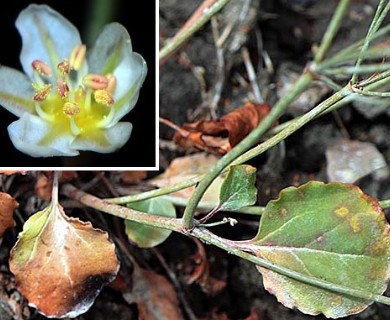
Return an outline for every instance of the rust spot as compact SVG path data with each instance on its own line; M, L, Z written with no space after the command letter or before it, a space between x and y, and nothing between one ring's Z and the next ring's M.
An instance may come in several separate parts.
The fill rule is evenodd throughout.
M361 230L360 222L357 216L356 215L350 218L352 219L349 220L350 226L351 226L354 233L359 233Z
M383 256L387 254L389 252L390 248L387 239L378 239L378 240L372 243L367 249L368 254L371 256Z
M375 280L379 279L385 276L385 274L384 269L380 266L374 265L369 269L368 274L368 279L372 281Z
M349 212L348 208L344 207L341 207L339 208L334 211L337 216L342 217L346 217L349 213Z
M283 217L284 219L288 214L288 210L286 208L282 207L283 208L280 208L279 212L279 216Z

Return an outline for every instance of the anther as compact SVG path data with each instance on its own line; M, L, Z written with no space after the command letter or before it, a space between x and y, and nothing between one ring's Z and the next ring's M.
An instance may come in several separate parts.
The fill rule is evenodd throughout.
M52 71L49 65L40 60L34 60L32 63L32 65L33 69L37 71L42 75L49 77L52 75Z
M64 60L57 65L57 69L62 73L60 74L66 75L64 74L69 74L69 73L71 69L69 61L65 59L66 60Z
M97 74L88 74L83 78L82 82L84 86L92 90L98 90L105 89L107 86L109 82L107 78L101 75Z
M67 115L72 116L80 112L80 108L78 104L73 102L66 102L63 107L63 112Z
M51 89L51 84L46 84L42 87L39 87L35 84L33 84L33 86L36 91L35 95L33 96L33 100L38 101L42 101L46 99L50 93Z
M95 101L101 104L108 106L113 104L114 103L114 99L113 95L106 90L96 90L94 93L94 95Z
M86 46L81 44L75 46L70 55L70 59L69 60L71 68L77 71L80 69L84 62L86 53Z
M57 90L59 94L62 98L66 98L67 97L69 92L69 88L64 78L61 77L57 79Z

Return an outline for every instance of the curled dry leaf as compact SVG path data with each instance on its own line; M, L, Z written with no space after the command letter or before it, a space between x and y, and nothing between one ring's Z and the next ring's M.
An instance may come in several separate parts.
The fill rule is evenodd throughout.
M0 237L2 237L5 231L9 228L11 228L15 226L15 222L13 219L13 215L14 211L19 205L17 201L12 197L9 194L0 192Z
M180 146L188 150L195 149L206 151L211 153L224 154L246 137L264 118L270 112L270 106L266 104L257 104L249 102L244 105L223 116L218 120L201 121L193 123L185 123L182 128L176 131L173 140Z
M11 272L15 275L17 287L28 300L30 305L37 308L39 312L49 317L74 317L88 310L104 285L112 281L118 272L119 265L115 252L114 244L109 240L106 232L92 227L91 223L82 222L78 219L67 217L62 208L54 199L49 207L31 216L26 222L16 244L11 252L10 263Z
M188 259L186 265L192 268L188 275L185 276L185 282L188 284L198 283L203 291L207 294L212 296L218 294L222 289L226 287L226 282L213 277L210 274L210 266L204 246L198 239L194 238L198 251Z
M123 296L128 303L136 303L138 308L139 315L139 319L171 319L180 320L184 319L180 309L178 297L171 283L164 277L150 270L143 269L136 264L134 264L133 279L133 284L131 292L125 293Z

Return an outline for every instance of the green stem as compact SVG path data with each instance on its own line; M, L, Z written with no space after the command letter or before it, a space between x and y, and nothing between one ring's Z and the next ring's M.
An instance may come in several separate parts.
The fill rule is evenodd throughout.
M390 63L380 63L376 64L355 66L349 66L351 67L346 66L342 67L325 69L321 71L322 74L329 75L336 75L334 76L343 75L356 74L358 75L364 73L371 73L388 70L390 67Z
M181 219L170 218L159 216L153 215L146 213L138 211L114 204L108 202L91 195L69 184L65 184L61 189L61 192L68 197L76 200L82 203L87 206L106 213L125 219L145 224L156 227L172 230L179 232L183 231L182 230L181 225Z
M203 174L198 176L194 177L178 183L174 185L161 188L137 194L120 197L110 198L105 199L105 201L116 204L124 204L137 201L144 200L164 195L172 193L192 186L199 182L203 178Z
M231 1L229 0L219 0L212 6L206 11L204 13L198 20L191 25L184 31L175 37L160 50L159 55L159 59L160 61L166 57L178 48L185 42L197 31L228 3Z
M386 200L379 201L380 206L384 209L390 208L390 199Z
M183 214L183 227L189 229L193 226L193 218L195 210L202 196L212 182L227 166L259 140L260 136L266 132L272 125L283 113L289 105L312 81L312 74L306 71L298 80L291 91L273 107L271 111L255 129L243 140L228 153L218 161L216 165L210 169L209 173L202 179L193 194Z
M224 212L229 212L240 213L245 214L256 215L260 216L264 210L264 207L254 206L247 206L249 207L244 207L240 209L236 210L223 209ZM208 211L213 209L219 205L219 203L212 201L203 201L203 200L198 203L197 209L200 210ZM164 199L166 199L172 203L172 204L185 207L188 203L188 199L172 196L164 196Z
M374 38L376 33L387 14L390 8L390 1L387 4L385 8L385 0L380 0L373 20L372 21L366 37L359 56L357 61L355 65L357 71L362 63L365 58L365 54L371 42ZM352 76L351 83L356 84L358 80L358 74L356 70L353 75Z
M104 25L112 21L116 14L117 8L119 4L119 0L96 0L91 3L90 8L88 12L88 16L86 20L87 24L85 28L85 31L83 39L86 39L86 43L89 45L92 45L101 31Z
M337 7L335 12L329 25L322 39L321 44L317 51L315 56L314 61L317 64L323 60L325 55L329 48L335 35L336 35L346 11L348 8L350 0L342 0Z

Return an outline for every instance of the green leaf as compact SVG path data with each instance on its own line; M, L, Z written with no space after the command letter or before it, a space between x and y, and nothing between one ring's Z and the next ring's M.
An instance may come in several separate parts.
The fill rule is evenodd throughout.
M168 238L172 231L156 227L152 227L136 222L125 220L125 231L129 239L135 243L140 247L144 248L148 248L156 246L162 243ZM161 216L175 218L176 214L175 208L171 202L165 199L159 198L154 198L152 199L134 202L127 204L127 207L135 210L144 212L158 216Z
M256 169L249 165L237 165L231 167L226 178L221 187L220 196L220 201L221 209L237 210L245 206L252 205L256 202L257 191L254 185L256 177Z
M280 266L332 283L380 295L385 291L389 278L390 265L389 256L390 250L389 227L382 210L377 201L364 193L356 186L339 183L310 182L298 188L292 187L283 190L278 199L268 203L263 214L258 234L251 241L253 245L252 250L258 256ZM294 280L261 267L258 267L264 278L264 287L277 297L279 301L289 308L297 308L305 313L313 315L321 313L328 317L335 318L343 317L361 312L372 302L335 293Z

